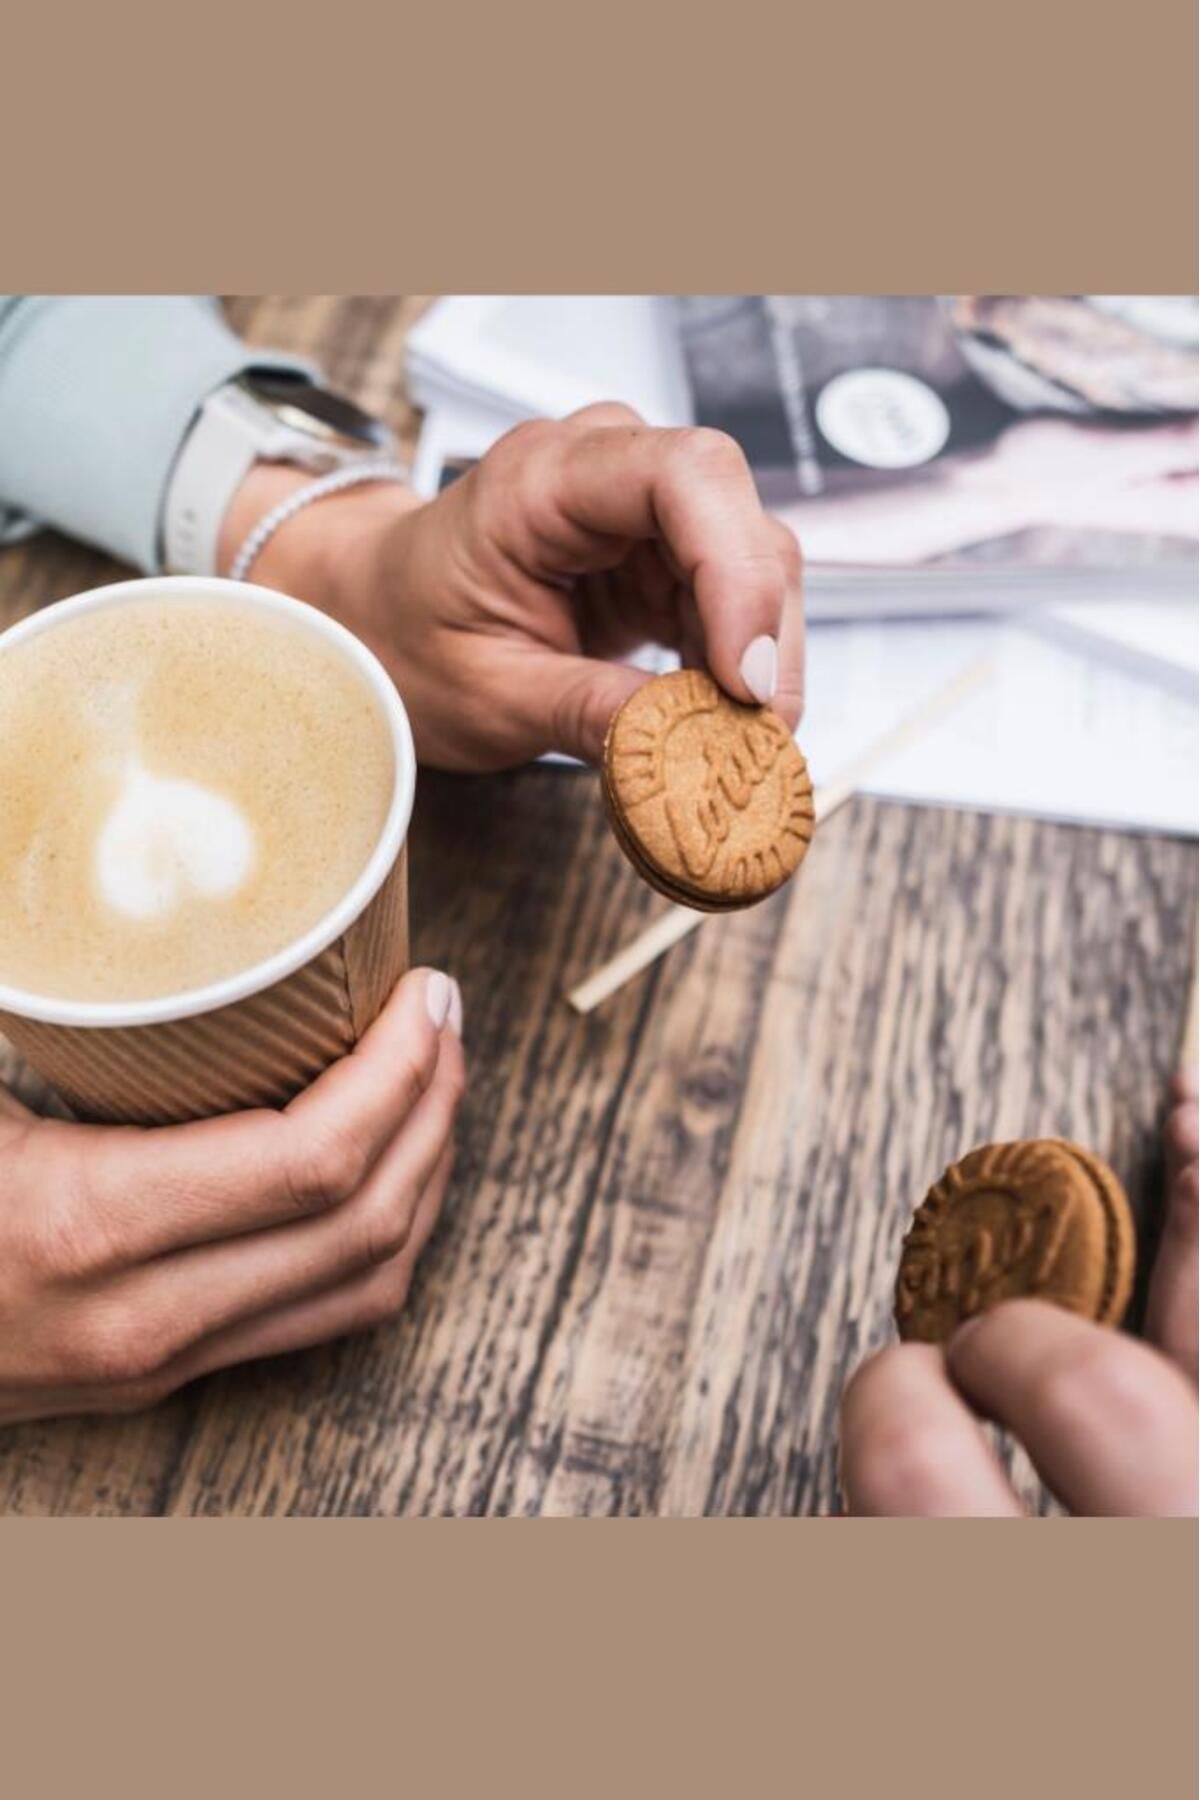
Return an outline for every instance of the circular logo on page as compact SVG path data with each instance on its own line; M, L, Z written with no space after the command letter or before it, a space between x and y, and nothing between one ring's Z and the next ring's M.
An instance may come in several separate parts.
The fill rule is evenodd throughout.
M814 408L818 427L834 449L849 460L877 469L898 469L918 466L933 459L945 445L950 431L950 415L939 395L928 384L902 371L880 367L853 370L832 378L821 391Z

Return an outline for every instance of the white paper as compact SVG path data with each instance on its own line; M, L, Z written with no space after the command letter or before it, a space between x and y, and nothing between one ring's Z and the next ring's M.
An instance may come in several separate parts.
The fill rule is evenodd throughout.
M454 296L438 302L418 321L405 343L410 393L415 403L430 410L448 400L507 415L513 420L531 416L558 417L599 400L617 400L633 406L653 426L689 424L694 412L671 302L659 296L612 296Z
M1155 678L1175 692L1194 699L1200 679L1200 609L1197 605L1193 570L1190 598L1174 601L1144 595L1134 601L1060 603L1022 616L1028 628L1112 660L1117 666Z
M863 789L882 798L1194 836L1200 823L1198 710L1194 699L1168 692L1159 683L1037 636L1006 620L821 624L808 633L807 710L797 736L819 787L978 657L995 658L994 677L943 721L882 767Z

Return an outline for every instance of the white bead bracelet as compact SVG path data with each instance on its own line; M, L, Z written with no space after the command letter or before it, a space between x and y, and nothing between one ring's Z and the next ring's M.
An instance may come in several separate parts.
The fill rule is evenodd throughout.
M313 502L356 485L379 481L408 482L409 470L391 459L353 463L337 469L296 490L264 515L245 539L229 570L229 578L238 581L245 580L253 564L267 543L280 527Z

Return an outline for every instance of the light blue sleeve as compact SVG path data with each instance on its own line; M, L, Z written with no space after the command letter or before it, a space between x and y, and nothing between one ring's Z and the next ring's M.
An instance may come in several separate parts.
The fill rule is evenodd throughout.
M0 296L0 544L50 524L150 573L159 570L159 514L172 466L199 406L210 392L248 367L316 371L301 358L248 348L229 329L216 302L207 296Z

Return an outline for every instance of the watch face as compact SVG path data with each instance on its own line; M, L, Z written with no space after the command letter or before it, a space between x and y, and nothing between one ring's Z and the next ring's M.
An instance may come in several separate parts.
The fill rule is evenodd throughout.
M346 398L313 384L302 375L291 376L277 371L253 371L242 377L243 384L259 403L270 407L282 423L318 437L358 448L383 451L392 447L392 437L387 427Z

